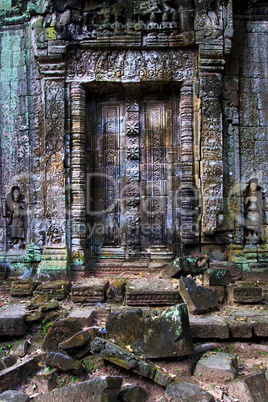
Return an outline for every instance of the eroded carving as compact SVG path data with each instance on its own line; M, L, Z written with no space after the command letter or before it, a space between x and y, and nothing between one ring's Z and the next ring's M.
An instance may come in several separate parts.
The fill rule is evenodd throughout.
M24 197L21 192L20 188L17 186L13 186L10 193L8 195L6 201L7 207L8 229L7 233L8 237L8 247L17 249L26 247L25 246L26 229L27 213L26 206L24 201Z

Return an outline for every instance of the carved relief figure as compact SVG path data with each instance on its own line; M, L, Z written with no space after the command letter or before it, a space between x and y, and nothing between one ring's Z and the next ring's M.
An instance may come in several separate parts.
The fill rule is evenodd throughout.
M9 212L8 228L9 228L8 232L11 240L10 243L10 248L13 248L16 244L16 248L25 248L25 238L26 216L26 209L23 201L23 197L20 190L19 186L13 186L11 192L7 198L7 205Z
M249 182L245 190L244 195L245 217L246 241L251 243L255 238L255 243L259 241L262 227L263 219L263 209L264 205L263 199L263 195L257 179L253 178Z

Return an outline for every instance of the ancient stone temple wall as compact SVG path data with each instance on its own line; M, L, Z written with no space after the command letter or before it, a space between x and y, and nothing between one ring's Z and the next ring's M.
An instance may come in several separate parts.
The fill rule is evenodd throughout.
M84 269L92 258L107 258L166 261L178 256L208 252L212 259L227 259L227 250L243 250L248 247L263 250L260 259L266 253L267 231L267 57L264 50L267 46L267 7L262 1L230 0L201 1L171 0L126 2L122 1L105 1L101 5L94 1L25 1L15 3L11 1L1 5L0 16L1 67L0 74L1 204L0 233L1 261L19 273L30 267L25 256L30 249L33 261L42 274L60 276L71 268ZM32 250L39 250L37 261ZM228 258L234 262L232 251Z

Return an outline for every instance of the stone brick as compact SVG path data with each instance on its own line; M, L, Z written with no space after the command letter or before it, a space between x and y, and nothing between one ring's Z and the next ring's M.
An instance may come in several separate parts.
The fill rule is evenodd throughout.
M262 294L262 290L260 287L249 285L232 285L227 288L227 299L229 304L236 303L255 303L259 302L263 299Z
M208 339L206 338L229 339L229 330L228 325L225 319L219 316L209 315L204 316L200 317L190 315L189 318L192 337L195 338Z
M204 274L204 285L215 286L225 286L230 284L232 278L229 270L221 269L215 269L209 268L211 269L206 270Z
M60 280L56 281L46 282L39 285L36 289L36 293L39 294L49 296L49 298L55 299L58 300L62 300L67 297L68 294L70 290L70 282L68 281L63 281Z
M173 305L181 302L182 300L179 290L179 285L178 280L174 279L173 280L163 279L136 279L134 280L130 280L127 282L126 293L126 304L129 305L139 306L140 305Z
M106 298L106 293L109 283L107 279L91 278L89 279L78 280L72 287L71 292L71 297L73 302L80 303L84 303L103 302Z
M9 303L5 305L0 309L0 336L21 336L25 334L26 330L25 319L26 315L26 311L24 307L20 305L16 304L11 304Z
M266 380L264 371L256 374L246 376L243 378L235 380L228 388L228 395L235 398L241 402L255 401L262 402L267 401L268 397L268 381Z
M237 358L236 354L220 352L206 352L201 358L196 365L195 376L202 379L202 381L207 381L211 382L213 378L213 383L221 384L226 382L233 381L238 375L238 369Z
M196 385L183 380L176 380L166 388L164 400L166 402L172 401L181 402L214 402L215 400L213 396L209 393L200 387Z
M29 402L30 400L29 396L24 393L13 390L9 390L0 394L0 402L5 402L9 401L16 402Z
M44 339L43 345L43 349L46 351L55 352L59 350L59 343L69 338L77 333L82 329L78 321L74 318L65 318L67 319L58 320L53 323L51 327L49 327L48 331Z

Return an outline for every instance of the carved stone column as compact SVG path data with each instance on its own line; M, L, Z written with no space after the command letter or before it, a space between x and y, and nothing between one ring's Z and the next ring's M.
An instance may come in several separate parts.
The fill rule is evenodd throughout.
M71 197L72 201L71 212L71 237L72 259L71 263L75 266L78 266L83 264L85 260L86 238L86 201L85 197L86 193L86 180L85 157L85 89L78 83L74 82L71 86L71 169L72 173L71 182Z
M193 94L192 81L184 81L181 88L180 108L181 126L181 206L181 240L182 244L187 245L195 244L197 239L196 234L198 229L197 224L196 207L197 203L196 194L194 183L194 155L193 132Z

